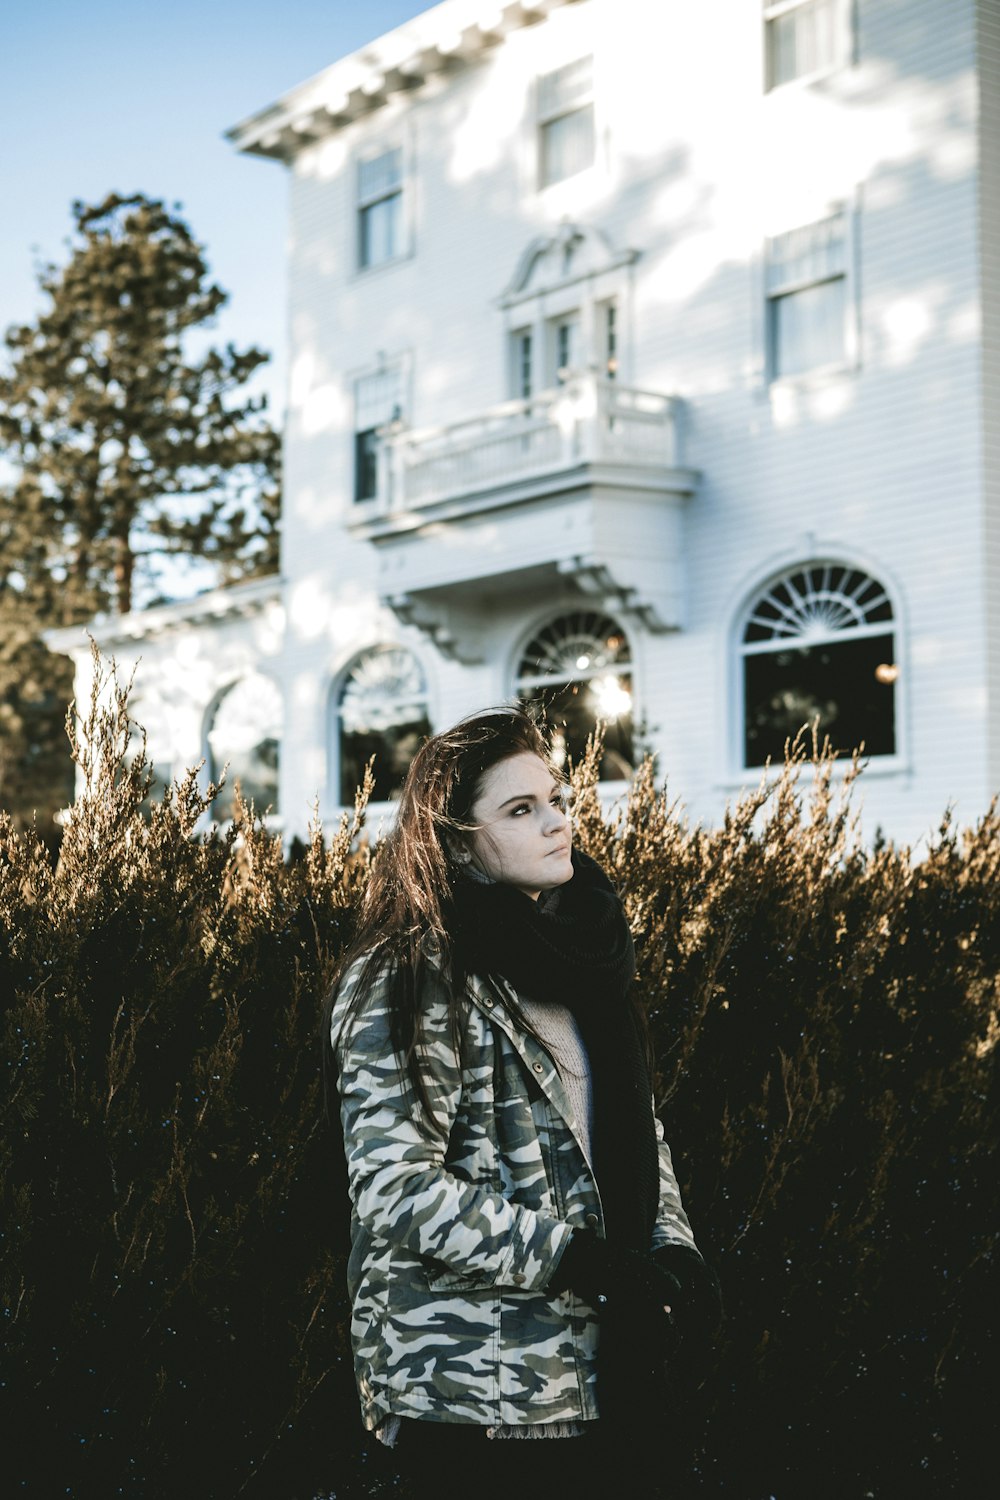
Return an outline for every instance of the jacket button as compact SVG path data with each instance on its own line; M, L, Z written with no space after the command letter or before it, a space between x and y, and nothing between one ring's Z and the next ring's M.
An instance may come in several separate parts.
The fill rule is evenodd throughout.
M597 1228L599 1224L599 1216L594 1213L588 1213L585 1218L585 1226L592 1229Z
M495 1001L491 998L485 997L483 1001L484 1006L488 1008L493 1008Z
M526 1274L517 1272L512 1274L512 1281L517 1285L522 1285L526 1280Z
M533 1065L535 1073L542 1073L544 1070L543 1065L541 1062L537 1062Z

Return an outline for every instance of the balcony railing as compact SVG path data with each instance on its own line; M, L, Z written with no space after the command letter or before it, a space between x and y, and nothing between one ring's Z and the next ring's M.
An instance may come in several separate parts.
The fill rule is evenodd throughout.
M588 465L611 465L652 470L674 469L680 465L677 400L661 394L633 389L588 375L574 376L561 386L528 399L504 403L476 417L436 429L385 431L380 452L378 495L371 508L383 513L402 512L458 497L493 490Z

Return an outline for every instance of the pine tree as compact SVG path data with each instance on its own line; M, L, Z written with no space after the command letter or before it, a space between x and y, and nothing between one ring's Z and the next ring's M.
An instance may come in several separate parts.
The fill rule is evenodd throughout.
M204 558L215 565L220 582L231 582L277 569L280 438L267 419L265 399L248 396L245 385L269 356L257 349L211 348L194 356L191 345L227 302L227 294L211 280L203 249L179 214L146 195L111 195L95 206L73 204L75 231L66 265L44 267L38 279L47 304L35 323L12 328L5 335L8 370L0 375L0 452L15 477L0 493L0 804L15 811L28 792L25 755L49 740L56 716L46 686L66 677L39 641L41 628L82 622L100 611L126 612L136 604L136 587L146 573L147 595L157 560L169 555Z
M133 606L136 563L144 554L191 553L214 560L229 579L275 567L277 435L263 416L264 400L247 397L242 389L268 356L259 350L212 349L195 360L188 355L189 334L210 324L228 298L209 278L204 252L183 220L156 201L139 194L72 208L78 237L66 266L43 269L39 283L50 304L34 324L10 329L5 339L12 371L0 379L0 442L21 478L12 494L25 546L31 546L39 524L48 543L45 567L62 583L62 610L66 624L104 608L123 613Z

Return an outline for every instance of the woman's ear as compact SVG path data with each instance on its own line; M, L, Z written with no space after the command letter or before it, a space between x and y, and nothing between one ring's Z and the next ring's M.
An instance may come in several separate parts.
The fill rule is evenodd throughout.
M455 838L448 838L446 841L447 851L452 860L459 865L465 865L471 862L471 852L465 845Z

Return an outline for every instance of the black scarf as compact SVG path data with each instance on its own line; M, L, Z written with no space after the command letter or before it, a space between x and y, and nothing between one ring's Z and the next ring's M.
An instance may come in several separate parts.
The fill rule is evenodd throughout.
M594 1107L594 1166L603 1204L607 1240L624 1247L648 1251L658 1203L658 1160L651 1104L652 1089L644 1032L629 995L635 968L634 949L622 905L604 872L592 858L573 850L573 878L558 890L557 899L535 901L510 885L459 878L455 883L454 955L465 973L501 977L531 1000L564 1004L575 1016L590 1062Z

